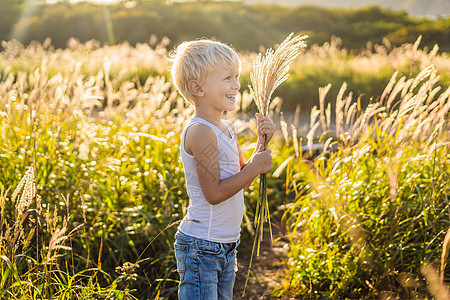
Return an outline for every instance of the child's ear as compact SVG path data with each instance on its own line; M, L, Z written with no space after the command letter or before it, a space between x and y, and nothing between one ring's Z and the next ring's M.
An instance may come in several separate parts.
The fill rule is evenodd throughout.
M188 88L190 93L195 96L203 96L203 89L199 83L195 80L192 80L188 82Z

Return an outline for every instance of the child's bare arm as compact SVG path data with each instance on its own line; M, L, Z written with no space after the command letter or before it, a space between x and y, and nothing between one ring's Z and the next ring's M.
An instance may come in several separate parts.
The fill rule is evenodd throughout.
M186 151L194 156L198 178L204 195L207 201L213 205L221 203L234 195L246 186L250 184L259 174L266 173L272 169L272 159L269 150L262 151L255 154L253 158L241 171L234 175L225 179L220 180L220 170L217 146L217 140L215 132L208 126L201 124L195 124L190 127L186 133L185 144Z
M239 142L237 142L237 146L239 154L240 162L241 171L243 169L244 169L251 160L256 152L256 148L252 156L248 161L249 162L245 162L245 159L240 146ZM253 180L249 182L243 187L244 191L248 189L252 183L253 181ZM234 128L233 129L234 131Z

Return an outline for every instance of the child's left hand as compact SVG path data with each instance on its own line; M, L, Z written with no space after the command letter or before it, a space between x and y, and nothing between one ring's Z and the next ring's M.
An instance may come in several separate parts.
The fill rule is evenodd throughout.
M263 136L266 135L266 143L265 147L266 149L269 142L272 138L274 134L275 130L275 125L268 115L263 117L258 113L256 113L257 125L258 144L262 144L264 140Z

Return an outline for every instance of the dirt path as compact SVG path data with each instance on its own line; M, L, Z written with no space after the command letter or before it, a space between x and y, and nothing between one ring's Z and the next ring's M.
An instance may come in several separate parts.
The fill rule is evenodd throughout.
M238 271L234 291L234 300L243 299L278 299L270 296L274 288L278 285L284 273L282 262L287 252L287 238L284 231L277 222L273 222L272 227L274 243L271 246L270 234L266 223L263 242L261 243L260 256L254 255L250 277L246 290L245 297L242 297L243 292L250 259L252 240L248 239L242 242L238 249ZM243 247L243 243L246 243L244 248L241 251L239 248Z

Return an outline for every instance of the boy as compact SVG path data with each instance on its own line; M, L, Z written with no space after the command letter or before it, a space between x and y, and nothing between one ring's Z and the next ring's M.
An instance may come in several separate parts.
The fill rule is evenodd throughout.
M236 264L236 248L239 242L241 224L244 211L244 199L243 192L258 175L269 172L272 168L272 159L270 150L263 150L263 134L267 136L267 144L274 134L275 126L271 119L257 114L258 132L257 149L246 164L232 124L222 119L223 112L235 109L236 96L240 88L239 79L241 64L237 53L228 46L219 42L207 40L198 40L183 43L177 48L171 60L172 64L171 72L174 84L183 97L195 107L194 117L190 120L184 129L181 140L180 151L186 179L186 186L190 201L187 213L178 229L174 246L180 280L178 295L181 300L206 299L232 299Z

